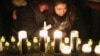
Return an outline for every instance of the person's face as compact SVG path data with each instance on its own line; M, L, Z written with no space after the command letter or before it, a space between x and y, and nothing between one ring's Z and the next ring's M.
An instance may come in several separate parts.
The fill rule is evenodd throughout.
M39 6L40 12L43 12L48 9L48 5L46 4L42 4Z
M65 16L64 15L67 11L67 5L62 3L58 3L60 4L55 5L54 10L57 15L63 17L61 16Z

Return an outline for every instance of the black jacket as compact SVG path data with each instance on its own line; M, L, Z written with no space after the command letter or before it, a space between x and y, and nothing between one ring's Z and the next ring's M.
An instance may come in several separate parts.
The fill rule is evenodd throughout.
M30 6L24 6L26 7L19 8L17 11L17 19L14 23L14 25L13 29L18 32L18 31L22 30L26 30L29 38L31 38L35 36L36 34L37 36L37 30L38 32L41 28L42 26L43 28L43 23L45 19L45 16L41 13L37 7L34 8Z

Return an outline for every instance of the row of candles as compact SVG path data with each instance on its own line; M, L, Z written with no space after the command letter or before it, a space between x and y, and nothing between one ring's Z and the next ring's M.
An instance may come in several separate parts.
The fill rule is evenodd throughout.
M71 31L70 39L69 37L65 37L63 42L62 37L62 32L58 30L55 30L54 33L54 41L51 41L49 36L48 35L48 31L47 30L52 26L48 26L47 28L46 23L45 21L44 24L44 29L39 31L41 32L38 34L40 34L40 38L36 37L33 38L31 43L30 41L29 41L27 37L27 32L22 30L23 31L19 31L18 34L19 41L17 42L17 46L18 46L21 53L23 52L22 48L23 42L22 42L24 39L27 46L28 49L29 47L29 50L33 43L34 44L38 44L36 45L40 47L38 49L41 51L46 53L50 51L56 53L70 54L75 51L76 53L78 51L82 41L81 40L79 37L79 32L76 30ZM93 43L92 39L89 39L88 43L83 44L81 48L83 53L91 53L92 51L92 47ZM4 46L5 46L9 47L10 45L10 43L6 41L4 37L1 37L0 42L0 51L3 51L3 47L3 43L5 43ZM99 44L95 46L94 51L97 55L100 55L100 41ZM11 37L11 42L14 43L15 43L16 39L15 40L14 36Z
M77 42L76 42L76 44L74 44L75 41L73 39L71 43L71 39L68 38L68 37L64 38L64 42L61 41L59 42L59 40L61 40L60 38L56 39L54 41L50 42L50 37L47 37L47 39L46 39L47 41L42 43L41 41L39 42L39 39L36 37L33 38L33 41L31 42L30 41L28 41L28 39L26 38L26 44L29 49L32 46L32 42L36 44L39 44L39 47L40 49L44 49L44 50L40 50L40 51L47 52L48 50L51 50L52 53L53 51L57 53L60 51L61 53L63 53L63 54L71 54L71 53L73 49L75 50L75 49L78 51L81 44L81 39L77 37L75 37ZM82 45L82 48L81 47L83 53L91 53L93 48L92 48L93 42L92 39L89 39L88 42ZM5 37L3 36L1 37L1 39L0 39L0 51L3 51L4 46L6 47L9 47L10 46L10 43L5 40ZM11 42L14 43L16 42L17 44L16 44L19 47L19 50L22 52L22 42L20 42L20 41L23 41L21 40L19 41L19 42L16 42L16 39L14 38L14 36L11 37ZM98 45L95 46L94 51L96 54L100 55L100 42L98 43ZM52 47L52 49L49 49L50 46ZM21 31L21 32L24 32L26 34L25 31ZM5 43L3 47L3 43ZM23 33L20 33L23 34ZM24 35L25 36L25 35ZM57 41L57 42L56 41ZM55 43L56 42L56 43ZM49 46L49 47L48 46ZM75 48L75 49L74 49Z

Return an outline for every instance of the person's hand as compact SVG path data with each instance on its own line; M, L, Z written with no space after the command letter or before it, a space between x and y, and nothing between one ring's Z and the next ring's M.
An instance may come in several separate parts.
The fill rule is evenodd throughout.
M46 26L46 30L48 30L52 28L52 25L50 24ZM44 27L40 28L43 29L44 29Z

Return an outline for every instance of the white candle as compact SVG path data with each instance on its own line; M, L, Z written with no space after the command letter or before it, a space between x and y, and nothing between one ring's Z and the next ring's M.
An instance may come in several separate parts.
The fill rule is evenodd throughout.
M82 48L82 52L86 53L90 53L92 50L92 49L91 45L87 44L83 44Z
M95 46L94 52L96 53L94 54L100 55L100 42L99 40L99 44Z
M94 51L97 55L100 55L100 45L96 45Z
M47 35L48 37L48 31L43 29L42 31L41 29L39 35L40 33L40 50L43 52L45 52L45 47L47 46L45 46Z
M19 48L22 55L22 39L26 38L27 36L27 32L23 30L18 32L19 44Z
M46 22L44 20L44 30L48 30L46 28Z
M71 49L69 45L66 45L62 44L60 49L61 51L61 53L69 55L70 53L71 55Z
M54 37L55 45L54 47L56 48L54 48L56 53L59 53L60 51L60 44L62 37L61 39L62 35L62 32L58 30L57 29L54 33Z
M46 48L45 50L46 46L45 44L47 41L48 33L46 25L46 22L44 20L44 29L42 30L40 30L39 34L41 38L40 39L40 47L41 51L45 52Z
M72 50L76 49L76 45L77 39L79 36L79 32L77 30L73 30L72 32L71 30L70 40L70 44L71 50Z

